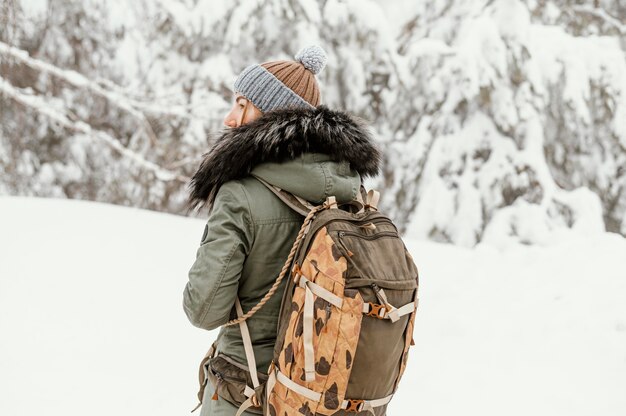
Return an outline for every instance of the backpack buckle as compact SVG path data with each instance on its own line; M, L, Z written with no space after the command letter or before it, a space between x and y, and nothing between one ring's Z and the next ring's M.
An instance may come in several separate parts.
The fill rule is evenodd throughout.
M338 204L336 200L335 196L328 196L323 204L323 205L325 209L336 209L338 208Z
M363 408L364 404L364 400L360 399L347 399L347 405L345 409L348 412L360 412Z
M292 268L292 274L293 282L296 284L298 284L300 279L301 271L301 270L298 264L296 262Z
M369 302L370 307L370 311L366 314L367 316L374 317L380 319L385 319L385 317L388 311L385 305L373 303Z

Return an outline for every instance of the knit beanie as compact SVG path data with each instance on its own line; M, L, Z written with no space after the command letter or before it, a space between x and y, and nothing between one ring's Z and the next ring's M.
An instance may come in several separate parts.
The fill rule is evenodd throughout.
M241 72L234 84L234 91L248 99L262 112L266 112L276 109L290 107L313 108L317 107L321 100L319 86L315 77L325 66L327 59L325 51L317 45L313 45L301 49L295 56L296 61L282 60L250 65Z

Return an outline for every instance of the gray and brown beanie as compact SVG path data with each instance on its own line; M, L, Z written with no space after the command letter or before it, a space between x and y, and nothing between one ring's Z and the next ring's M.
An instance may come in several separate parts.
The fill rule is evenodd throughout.
M234 91L250 100L260 111L265 112L280 108L293 107L316 108L321 102L319 86L315 77L326 65L327 57L325 51L317 45L312 45L301 49L295 56L296 61L280 60L250 65L241 72L234 84Z

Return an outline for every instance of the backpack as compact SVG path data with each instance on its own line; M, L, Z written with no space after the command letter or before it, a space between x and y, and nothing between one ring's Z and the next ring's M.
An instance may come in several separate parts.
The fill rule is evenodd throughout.
M396 390L406 367L409 347L414 344L412 337L418 299L418 270L392 221L377 210L379 192L371 190L367 194L362 186L356 201L339 205L332 196L321 205L315 206L256 177L290 207L306 217L283 269L273 287L261 302L244 315L237 301L238 318L225 325L240 325L248 364L249 373L241 390L247 399L241 403L237 416L247 410L262 411L264 415L279 416L341 415L366 411L374 415L382 415ZM260 384L245 319L254 314L275 291L288 270L290 277L285 286L281 306L273 361Z

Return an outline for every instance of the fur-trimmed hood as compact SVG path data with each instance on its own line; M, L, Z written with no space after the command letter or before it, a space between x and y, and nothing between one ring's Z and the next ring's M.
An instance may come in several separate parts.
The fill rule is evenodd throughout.
M371 136L365 121L342 111L332 110L323 105L313 109L281 109L268 112L252 122L223 132L209 152L205 154L204 158L189 184L190 190L188 205L192 208L204 205L211 205L220 186L230 180L243 178L249 175L256 166L268 162L281 163L295 159L307 153L325 153L333 162L345 162L362 177L377 175L380 169L381 155Z

